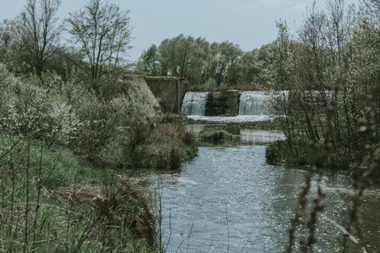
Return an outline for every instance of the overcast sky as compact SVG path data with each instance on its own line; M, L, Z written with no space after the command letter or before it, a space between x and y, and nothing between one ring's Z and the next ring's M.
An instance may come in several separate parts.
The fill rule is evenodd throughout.
M131 23L134 28L132 33L135 38L132 43L134 47L130 52L131 60L137 60L144 49L148 48L152 44L159 44L164 39L174 37L182 33L196 37L204 37L210 42L219 42L227 40L240 45L242 50L248 51L273 41L276 37L277 31L275 24L275 20L286 20L293 33L301 23L307 8L311 7L314 0L110 0L110 2L119 4L123 9L130 10ZM0 0L0 19L12 19L21 12L26 0ZM69 13L82 8L90 0L62 0L59 17L62 21ZM324 10L326 6L325 1L318 0L316 4L318 8ZM360 0L346 0L347 4L359 5Z

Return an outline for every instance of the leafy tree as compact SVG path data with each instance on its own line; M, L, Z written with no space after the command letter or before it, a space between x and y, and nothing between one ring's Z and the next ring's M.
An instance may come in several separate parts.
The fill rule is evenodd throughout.
M129 11L124 11L117 4L104 3L100 0L92 0L86 5L84 10L80 10L74 13L70 13L70 17L66 20L68 24L70 34L72 35L74 44L79 44L81 51L87 62L72 60L78 67L82 69L87 76L93 81L92 88L98 90L96 81L101 79L106 73L115 72L120 66L126 55L127 50L131 48L130 44L132 39L131 34L132 28L130 25Z
M143 52L141 56L137 66L138 70L149 75L156 76L157 76L161 74L161 65L159 60L160 56L158 51L158 47L154 44L153 45Z
M159 47L160 59L163 74L177 76L181 78L187 78L191 82L196 82L206 62L203 58L203 52L199 42L203 42L202 38L197 40L191 36L186 37L182 34L172 39L167 39L163 41Z
M255 50L245 53L241 50L239 45L226 41L219 43L215 42L210 44L206 39L200 37L196 39L191 36L185 36L182 34L174 38L163 40L159 46L157 52L157 47L153 45L141 55L137 68L137 71L151 75L170 75L185 78L192 84L205 84L213 87L227 84L250 83L269 83L270 75L270 71L269 67L272 60L270 57L270 45L265 45L259 50Z
M214 56L213 68L216 82L219 85L226 83L235 83L238 79L240 68L239 61L243 53L240 48L238 44L234 44L228 41L218 43L213 43L212 48Z
M14 19L10 20L4 20L0 25L0 61L5 64L6 64L8 69L10 69L15 72L21 72L22 64L24 56L23 47L21 40L19 31L20 29L20 24L17 20Z
M260 68L258 64L257 55L258 55L258 51L259 50L255 49L254 50L247 52L246 52L242 55L241 62L241 80L244 82L249 83L255 83L260 72Z
M287 26L286 22L279 21L281 22L276 22L276 25L279 31L277 38L273 43L271 50L273 51L271 55L273 64L271 65L272 81L276 84L279 89L289 88L291 84L290 80L291 76L291 68L292 64L291 59L292 50L291 49L292 45L292 41L290 39L290 35L288 26Z

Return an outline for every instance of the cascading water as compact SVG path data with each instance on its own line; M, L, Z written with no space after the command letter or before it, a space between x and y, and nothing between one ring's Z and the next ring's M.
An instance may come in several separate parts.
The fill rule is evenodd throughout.
M263 91L246 91L241 94L240 100L239 115L269 115L269 101L271 96L265 92Z
M182 112L186 113L187 115L191 115L204 116L205 114L206 107L206 103L209 93L207 92L187 92L185 95L182 105Z

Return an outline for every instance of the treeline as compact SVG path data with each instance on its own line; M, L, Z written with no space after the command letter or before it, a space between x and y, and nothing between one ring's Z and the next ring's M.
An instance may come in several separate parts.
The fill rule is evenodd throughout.
M289 89L288 95L280 96L275 107L278 115L282 115L283 126L288 140L290 150L295 153L302 152L292 145L295 140L305 136L312 141L326 147L329 154L327 159L321 159L332 166L346 167L358 160L359 155L364 163L377 162L378 156L380 114L379 72L380 68L380 60L378 56L380 52L379 23L380 3L366 0L358 9L353 6L346 6L344 0L327 0L328 13L318 10L314 5L308 12L303 23L297 31L296 43L294 42L285 23L279 24L279 32L277 40L273 43L276 54L276 58L273 64L273 82L280 84L285 84Z
M61 2L60 0L46 1L27 0L24 8L20 15L13 19L3 21L0 25L0 62L6 64L8 69L17 75L34 74L41 78L43 73L54 72L65 80L69 80L69 75L77 71L81 72L83 82L99 92L96 82L101 79L119 74L126 70L126 53L131 47L131 35L132 29L130 22L129 11L121 9L117 4L105 3L99 0L90 0L83 9L70 13L66 19L60 21L57 16Z
M298 244L302 252L311 252L316 241L317 231L318 213L324 210L323 200L325 196L321 181L316 180L319 188L310 203L312 174L322 175L325 170L335 168L349 170L352 176L352 187L356 191L347 207L348 213L347 222L342 226L351 234L357 235L361 242L365 242L359 216L363 193L368 186L375 182L379 183L380 167L380 52L380 1L364 0L358 7L346 5L344 0L327 0L327 12L316 9L315 4L307 11L303 22L293 37L285 22L278 23L279 33L273 45L276 54L273 63L273 82L281 87L288 87L288 91L277 92L273 100L274 108L287 139L271 144L266 151L267 160L271 162L311 166L305 175L305 183L299 194L298 204L289 229L289 241L286 252L292 252ZM346 235L343 241L343 253L352 247ZM360 242L360 251L369 252L371 248Z
M169 75L187 79L192 84L198 84L205 85L210 88L228 85L245 84L267 84L271 82L271 75L270 71L275 53L271 44L264 45L259 49L254 49L249 52L243 52L238 44L227 41L210 43L204 38L195 38L191 36L185 36L183 34L171 39L166 39L158 46L154 44L142 53L136 68L137 72L155 76L165 76Z

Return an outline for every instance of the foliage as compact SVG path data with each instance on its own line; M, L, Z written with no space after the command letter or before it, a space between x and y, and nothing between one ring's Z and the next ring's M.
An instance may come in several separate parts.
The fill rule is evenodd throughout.
M194 133L190 131L186 131L182 139L183 143L188 146L192 146L195 145L195 137Z
M328 14L317 10L315 6L309 11L302 26L298 31L298 40L295 44L291 39L286 24L278 23L279 35L273 46L277 53L273 63L273 79L281 88L284 83L290 89L288 94L277 94L273 101L274 108L278 115L281 115L280 121L291 147L301 132L305 132L308 138L313 142L331 143L333 152L338 158L330 160L332 166L344 166L353 162L355 158L354 153L358 152L356 141L361 139L358 129L369 105L366 97L368 93L376 95L378 76L373 72L374 68L378 68L380 63L375 56L379 49L368 44L372 39L366 34L372 34L371 29L376 29L366 26L372 22L362 22L362 20L377 19L364 10L356 14L352 7L345 7L344 1L337 0L328 2ZM375 130L374 143L378 141L379 134ZM379 118L375 116L374 121L375 126L380 123ZM374 96L374 104L379 101L377 96ZM371 62L371 64L362 64L362 62Z
M282 164L300 166L308 166L313 165L322 166L321 157L320 153L317 148L316 150L307 139L303 138L299 138L293 141L290 149L288 141L284 140L279 140L270 144L267 148L265 154L266 158L266 162L270 164Z
M13 20L4 20L0 25L0 62L7 65L8 69L10 69L15 72L23 72L27 66L26 65L27 57L26 59L25 54L22 49L22 43L20 35L20 22L15 19Z
M175 38L163 40L159 46L153 45L143 52L137 66L137 72L144 73L150 75L170 75L185 78L192 84L201 84L210 89L226 85L232 85L242 83L268 83L268 74L266 70L269 66L270 58L267 56L270 46L264 46L259 50L244 53L237 44L226 41L219 43L210 43L204 38L195 38L181 34Z
M214 143L218 143L227 141L231 141L233 138L232 134L231 134L224 130L204 130L206 131L201 131L199 134L201 140L210 142Z
M29 82L23 82L7 71L4 65L0 65L0 76L1 80L0 87L0 115L1 121L0 126L3 131L16 135L26 137L31 137L45 141L50 148L54 143L69 144L76 134L80 125L80 121L77 116L75 110L70 106L53 96L49 98L47 90L33 85Z
M159 54L158 47L154 44L147 49L147 50L143 52L137 66L138 71L144 73L148 73L148 74L153 76L157 76L161 75L161 66L159 60Z
M78 106L78 114L84 121L83 128L81 128L76 144L76 151L84 155L99 166L129 166L138 167L140 161L144 154L139 148L146 141L149 136L150 130L150 124L149 117L152 109L149 104L145 104L141 99L141 95L133 93L116 97L110 101L100 100L94 95L87 95Z
M191 159L197 155L197 149L194 138L194 133L185 131L183 125L166 124L162 124L152 131L150 137L150 141L146 147L148 151L152 158L151 163L158 169L180 169L182 162L187 161ZM186 139L189 142L185 142Z
M349 209L349 221L346 225L346 231L356 230L361 241L365 241L360 230L360 220L358 216L361 199L364 191L379 174L380 117L379 76L380 61L377 56L380 52L378 36L379 32L379 6L376 1L364 1L358 12L353 6L346 6L344 0L328 0L326 13L317 9L315 4L308 10L303 23L297 31L296 41L292 40L286 25L280 23L277 42L272 45L277 53L272 62L272 80L276 82L278 89L285 83L289 93L279 92L273 99L273 105L287 139L269 146L267 154L267 160L275 163L284 161L291 164L298 163L307 163L312 168L305 174L305 185L300 193L296 212L289 229L289 241L286 252L292 252L297 242L303 252L312 252L315 240L318 214L323 210L322 200L324 196L321 185L318 185L318 192L314 200L315 204L310 213L309 221L305 223L307 195L310 189L311 177L314 173L323 173L324 169L334 167L350 169L352 176L352 185L357 193L352 199L352 204ZM297 231L307 231L307 235L297 241ZM344 251L348 250L347 236L343 240ZM362 243L362 251L367 252L366 246Z
M169 167L171 170L178 169L180 168L182 164L181 153L179 148L177 147L173 147L170 151L170 163Z
M112 251L121 249L127 252L155 252L155 235L154 218L150 212L146 196L137 186L127 181L118 181L112 170L98 170L79 157L73 156L70 150L61 146L54 151L45 148L44 143L27 139L18 142L16 138L0 134L0 190L0 214L3 222L0 228L0 251L7 252L29 252L33 251L44 252L58 251L73 252L99 252L103 250Z
M202 38L196 39L190 36L186 37L182 34L172 39L167 39L161 42L161 44L159 47L159 53L161 69L161 73L165 75L171 75L189 79L191 81L196 81L193 78L195 73L201 73L204 67L205 63L201 46Z

